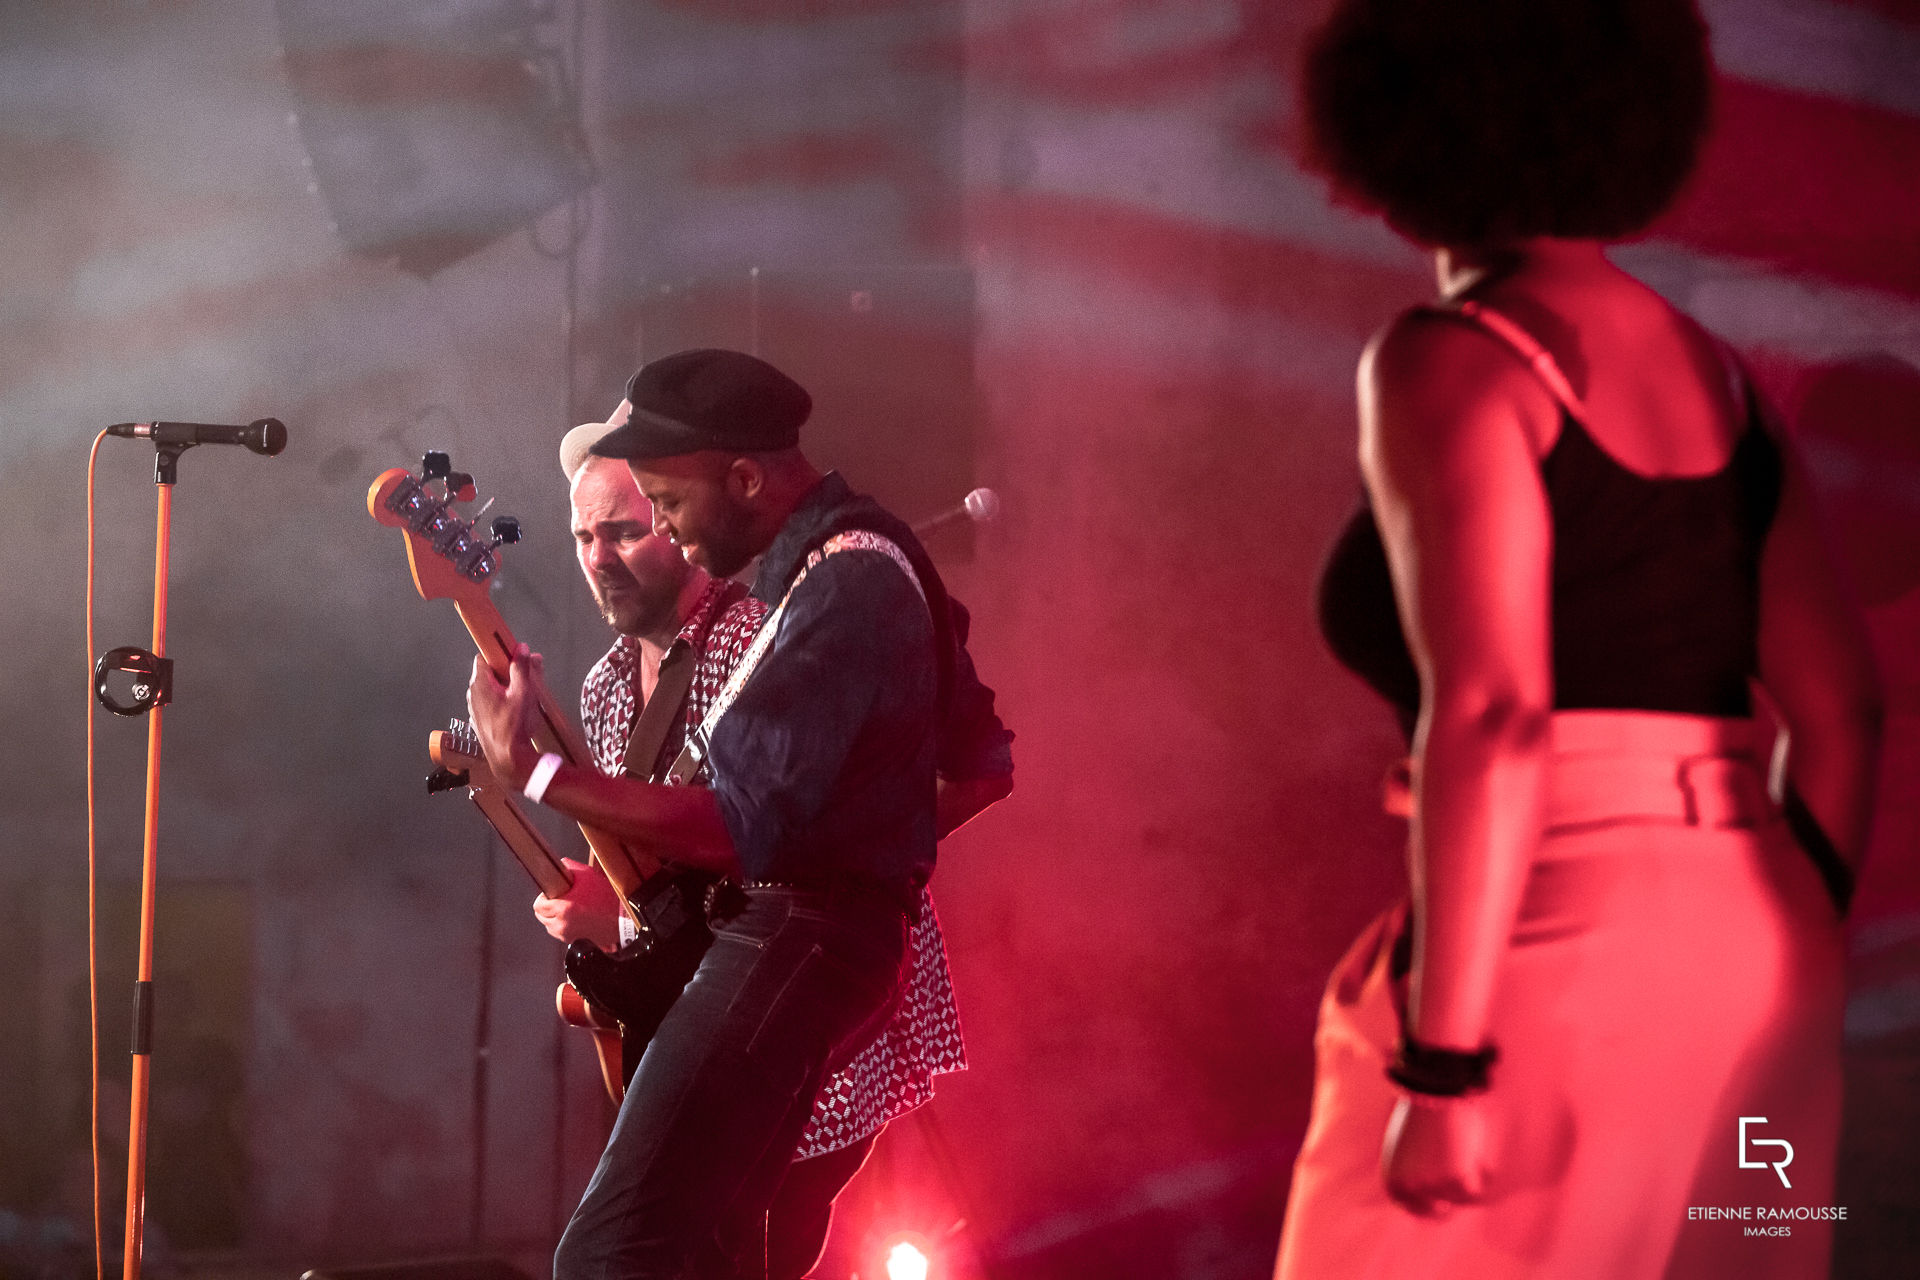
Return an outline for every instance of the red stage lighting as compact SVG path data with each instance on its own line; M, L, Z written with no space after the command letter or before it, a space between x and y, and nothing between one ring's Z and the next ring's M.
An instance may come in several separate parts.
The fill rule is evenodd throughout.
M931 1273L931 1260L924 1240L911 1234L893 1237L884 1248L884 1263L887 1280L929 1280Z

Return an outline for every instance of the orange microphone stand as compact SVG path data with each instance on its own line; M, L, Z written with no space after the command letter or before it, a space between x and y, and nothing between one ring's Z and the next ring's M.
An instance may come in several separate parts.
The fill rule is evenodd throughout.
M157 851L158 794L162 739L162 706L157 704L149 711L143 830L142 888L132 1061L127 1202L123 1280L136 1280L140 1274L144 1237L144 1202L150 1079L153 976L153 936ZM158 482L153 618L151 651L158 660L165 661L168 564L172 483Z
M165 657L171 500L180 454L199 443L236 443L264 456L278 455L288 442L285 424L271 418L257 420L245 428L188 423L125 423L107 428L106 435L151 439L156 447L157 510L152 648L123 647L108 651L95 664L95 693L102 706L121 716L148 715L148 753L145 787L142 886L137 980L135 986L123 1280L139 1280L144 1242L145 1184L154 996L153 945L157 855L158 789L162 739L162 708L171 698L172 662ZM120 702L109 689L108 675L115 670L133 676L132 702Z
M173 483L179 471L180 456L192 443L158 442L153 474L159 500L154 537L154 648L109 649L94 666L94 695L116 716L146 716L146 815L140 860L140 967L132 992L132 1101L127 1140L127 1253L121 1274L125 1280L138 1280L142 1247L146 1233L146 1122L154 1045L154 898L159 840L159 728L162 708L173 698L173 662L167 658L167 545L173 522ZM121 702L108 692L108 672L124 672L133 678L131 702Z
M171 499L179 455L191 444L159 443L156 461L157 514L151 651L126 646L106 653L95 666L96 695L109 710L124 716L148 715L148 750L145 786L142 883L137 980L135 986L123 1280L139 1280L142 1260L153 1006L153 944L157 854L157 817L162 738L162 708L171 698L171 661L165 658ZM120 671L134 676L132 703L118 702L107 689L107 672Z

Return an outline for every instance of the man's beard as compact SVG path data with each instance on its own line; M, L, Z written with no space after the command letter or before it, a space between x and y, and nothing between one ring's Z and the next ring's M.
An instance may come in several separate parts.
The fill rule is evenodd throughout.
M653 634L673 622L681 582L661 579L645 585L623 566L617 575L597 573L590 579L590 587L601 616L615 630L623 635L640 636ZM616 599L611 591L624 588Z
M723 502L711 528L697 542L704 563L700 566L715 578L731 577L743 570L762 549L753 545L751 529L754 513L750 506L727 498Z

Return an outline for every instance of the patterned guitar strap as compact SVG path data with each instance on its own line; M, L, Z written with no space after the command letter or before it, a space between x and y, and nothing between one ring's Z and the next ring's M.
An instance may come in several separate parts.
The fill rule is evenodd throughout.
M694 782L706 764L712 732L771 647L789 601L809 572L829 555L848 550L874 550L886 555L900 568L925 604L925 591L904 552L893 541L867 530L852 530L835 535L810 553L774 611L770 614L739 661L701 723L688 734L685 745L668 772L668 780L678 785Z

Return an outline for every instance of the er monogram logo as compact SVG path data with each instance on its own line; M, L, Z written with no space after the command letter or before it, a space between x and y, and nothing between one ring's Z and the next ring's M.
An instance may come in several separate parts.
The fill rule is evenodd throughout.
M1787 1140L1759 1138L1748 1139L1747 1132L1749 1124L1766 1124L1766 1117L1739 1117L1739 1168L1746 1169L1773 1168L1783 1185L1790 1188L1791 1184L1785 1172L1786 1167L1793 1162L1794 1154L1793 1148ZM1748 1146L1774 1146L1784 1149L1784 1157L1770 1164L1766 1160L1751 1161L1747 1158Z

